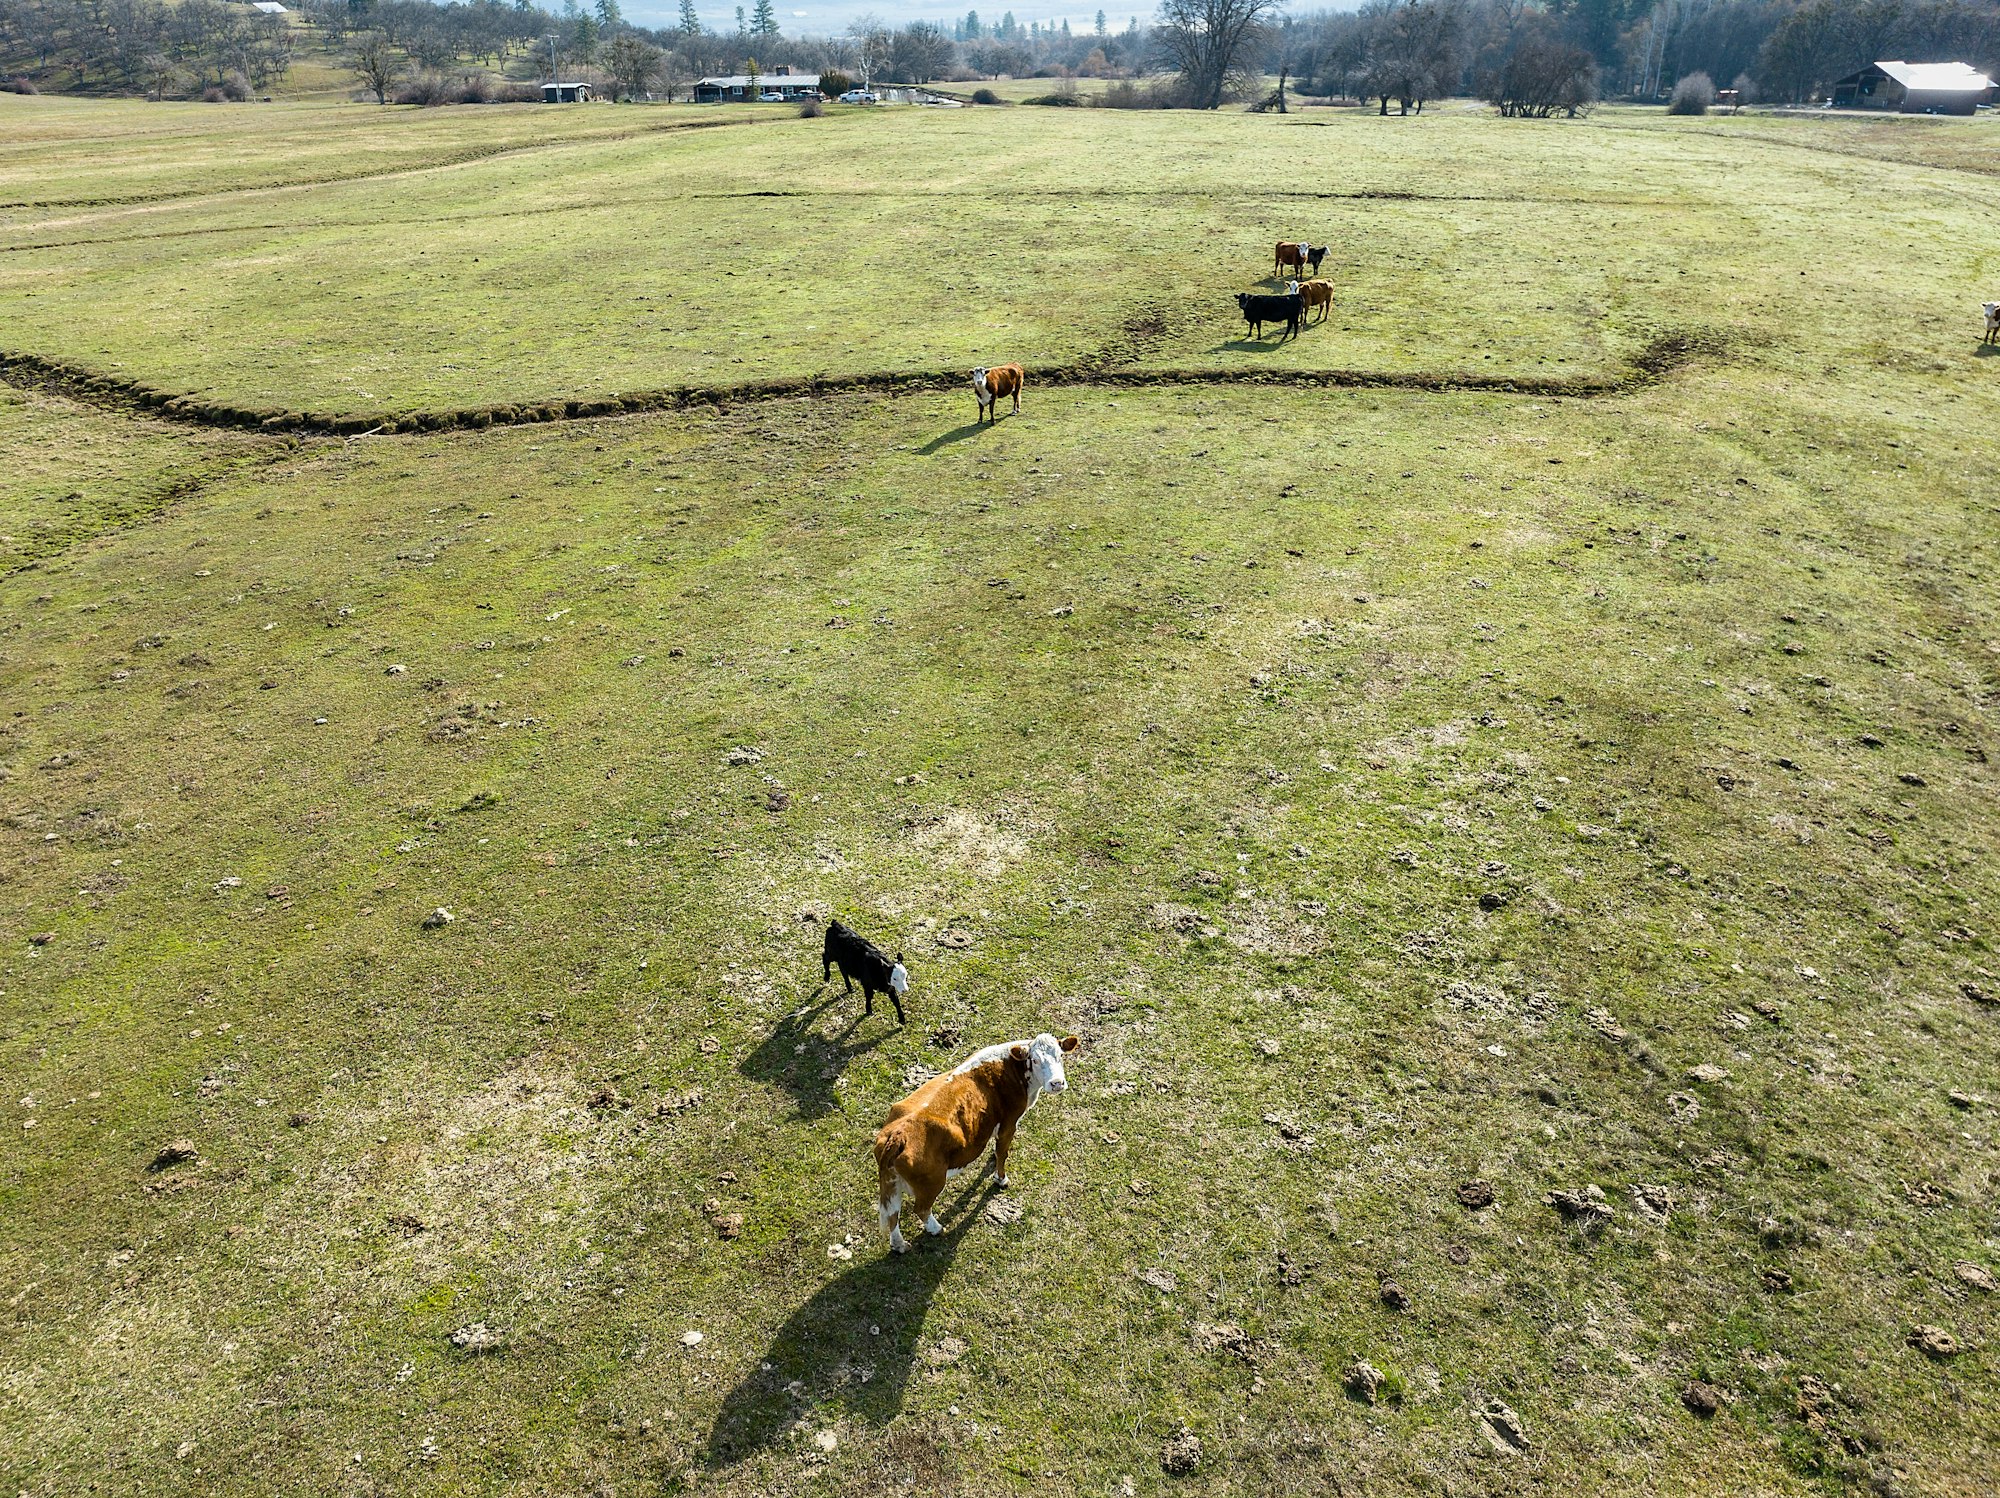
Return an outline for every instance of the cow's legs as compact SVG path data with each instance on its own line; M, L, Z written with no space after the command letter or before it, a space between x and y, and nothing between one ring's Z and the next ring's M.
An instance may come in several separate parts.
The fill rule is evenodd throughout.
M1020 392L1018 386L1013 394L1013 404L1012 408L1014 414L1019 414L1020 408Z
M911 1206L913 1215L921 1215L925 1232L931 1236L943 1233L943 1226L934 1215L933 1205L944 1186L943 1174L939 1173L934 1177L923 1177L911 1183Z
M864 1015L872 1015L874 989L864 981L863 988L865 999Z
M999 1130L996 1136L995 1152L988 1171L995 1179L997 1185L1004 1188L1010 1184L1006 1173L1008 1159L1015 1133L1015 1126L1008 1126Z

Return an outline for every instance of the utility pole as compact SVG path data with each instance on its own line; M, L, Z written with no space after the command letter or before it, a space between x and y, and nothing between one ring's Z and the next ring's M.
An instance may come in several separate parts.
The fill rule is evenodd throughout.
M551 33L548 37L550 62L550 82L559 84L560 80L557 68L557 34Z

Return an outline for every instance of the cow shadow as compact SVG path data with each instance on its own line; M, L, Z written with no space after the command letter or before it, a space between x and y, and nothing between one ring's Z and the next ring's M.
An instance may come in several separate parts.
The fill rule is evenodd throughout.
M756 1366L723 1399L702 1459L711 1470L732 1465L775 1443L801 1419L856 1419L878 1427L900 1415L929 1307L977 1213L981 1192L973 1191L974 1204L958 1212L956 1222L937 1237L916 1233L909 1254L889 1255L878 1240L857 1251L857 1262L821 1287L783 1322ZM963 1191L952 1207L966 1207Z
M2000 345L1982 343L1975 348L1975 357L1979 358L2000 356Z
M1209 349L1208 353L1238 352L1255 353L1271 352L1283 344L1291 341L1291 336L1281 333L1255 340L1245 337L1220 343Z
M975 423L964 425L936 437L917 450L918 455L923 456L931 455L942 449L971 437L986 427L987 423L976 421Z
M739 1073L752 1080L777 1086L792 1096L799 1117L810 1122L840 1108L836 1084L852 1061L879 1047L898 1028L885 1000L879 999L875 1016L864 1014L864 999L858 991L850 996L823 983L812 996L819 1001L783 1016L771 1032L738 1066ZM839 1031L825 1034L817 1026L822 1017L851 1003L852 1013ZM864 1023L871 1027L868 1036L856 1038Z

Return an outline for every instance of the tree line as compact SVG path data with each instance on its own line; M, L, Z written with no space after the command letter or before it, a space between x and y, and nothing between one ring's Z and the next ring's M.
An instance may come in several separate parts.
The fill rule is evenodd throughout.
M0 75L23 75L44 88L243 97L282 78L301 44L342 56L379 99L419 92L430 103L447 84L471 97L494 97L492 74L562 72L591 79L621 96L681 96L699 76L795 70L866 83L919 83L1005 75L1128 79L1105 102L1207 108L1276 92L1262 101L1282 108L1288 92L1371 100L1381 112L1420 112L1427 101L1458 94L1487 98L1507 114L1575 113L1600 96L1660 99L1691 74L1730 81L1747 97L1800 103L1825 94L1834 80L1877 59L1960 60L1988 70L2000 66L2000 0L1367 0L1355 11L1283 16L1279 0L1161 0L1149 23L1129 14L1119 27L1101 9L1086 28L968 12L946 26L924 20L897 26L864 16L838 36L785 36L772 0L749 0L721 20L682 0L676 24L648 29L627 22L617 0L564 0L557 10L528 0L298 0L309 29L220 0L0 0Z

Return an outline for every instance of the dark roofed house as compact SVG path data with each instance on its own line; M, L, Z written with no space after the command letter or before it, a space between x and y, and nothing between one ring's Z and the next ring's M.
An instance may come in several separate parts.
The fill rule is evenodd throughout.
M1879 61L1835 82L1831 100L1833 107L1921 113L1972 115L1978 105L1990 102L1995 88L1994 81L1964 63L1909 63L1901 61Z
M819 97L819 74L796 74L785 65L758 75L733 75L704 78L695 83L694 96L697 103L754 102L763 93L775 93L788 102Z

